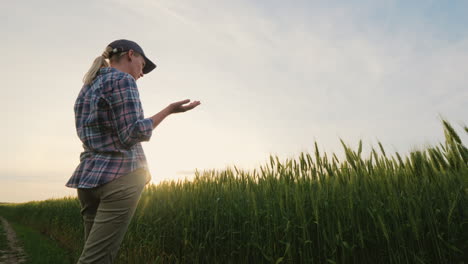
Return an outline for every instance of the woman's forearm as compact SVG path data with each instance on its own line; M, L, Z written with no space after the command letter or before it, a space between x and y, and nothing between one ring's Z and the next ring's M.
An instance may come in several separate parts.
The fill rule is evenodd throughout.
M155 129L165 118L171 114L170 109L167 108L169 107L166 107L158 113L151 117L151 118L153 121L153 129Z

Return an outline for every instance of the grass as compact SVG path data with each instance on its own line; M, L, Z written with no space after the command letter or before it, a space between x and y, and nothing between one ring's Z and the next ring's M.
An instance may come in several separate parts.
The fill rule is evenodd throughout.
M272 155L269 163L250 172L235 168L197 172L193 181L168 181L147 187L143 193L137 210L122 245L117 263L463 263L468 257L468 233L468 150L448 122L442 121L446 142L421 150L413 151L406 156L387 154L381 144L364 158L361 141L356 151L342 141L346 159L340 160L333 154L321 153L316 143L314 153L302 153L296 158L282 161ZM48 234L73 252L75 262L84 244L79 202L73 197L66 198L4 206L0 206L0 214Z
M57 242L52 240L41 234L37 231L29 227L14 223L10 222L17 235L17 237L23 247L26 254L26 262L23 264L45 264L58 263L63 264L74 263L71 258L63 248L61 248Z

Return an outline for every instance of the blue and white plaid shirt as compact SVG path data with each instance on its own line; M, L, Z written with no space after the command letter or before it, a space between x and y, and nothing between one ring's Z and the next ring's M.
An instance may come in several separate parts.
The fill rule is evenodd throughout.
M89 85L83 86L76 100L74 108L77 133L83 144L84 151L80 154L80 163L65 186L73 188L91 188L99 186L131 172L139 168L148 168L146 158L140 142L149 140L152 134L153 122L151 118L145 119L135 79L131 75L110 67L100 69L96 79Z

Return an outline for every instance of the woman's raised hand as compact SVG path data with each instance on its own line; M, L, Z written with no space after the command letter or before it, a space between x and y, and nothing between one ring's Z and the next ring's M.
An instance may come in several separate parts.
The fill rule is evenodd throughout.
M153 122L153 129L157 127L162 121L164 119L171 114L176 113L185 112L194 108L199 105L200 105L200 101L194 101L190 103L190 99L186 99L186 100L175 102L171 104L158 113L151 117L151 118Z
M190 99L185 99L187 100L184 100L176 102L173 103L168 106L169 113L178 113L185 112L192 109L201 104L200 101L194 101L190 103Z

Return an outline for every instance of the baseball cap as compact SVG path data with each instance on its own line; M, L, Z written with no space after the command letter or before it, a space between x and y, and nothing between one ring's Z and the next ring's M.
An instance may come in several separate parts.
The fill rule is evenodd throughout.
M156 66L151 60L147 58L143 50L136 42L129 40L124 39L120 39L112 42L107 46L109 46L113 48L111 55L117 53L128 51L131 49L143 56L145 61L145 66L143 69L143 73L146 74L150 72L154 69L156 68Z

